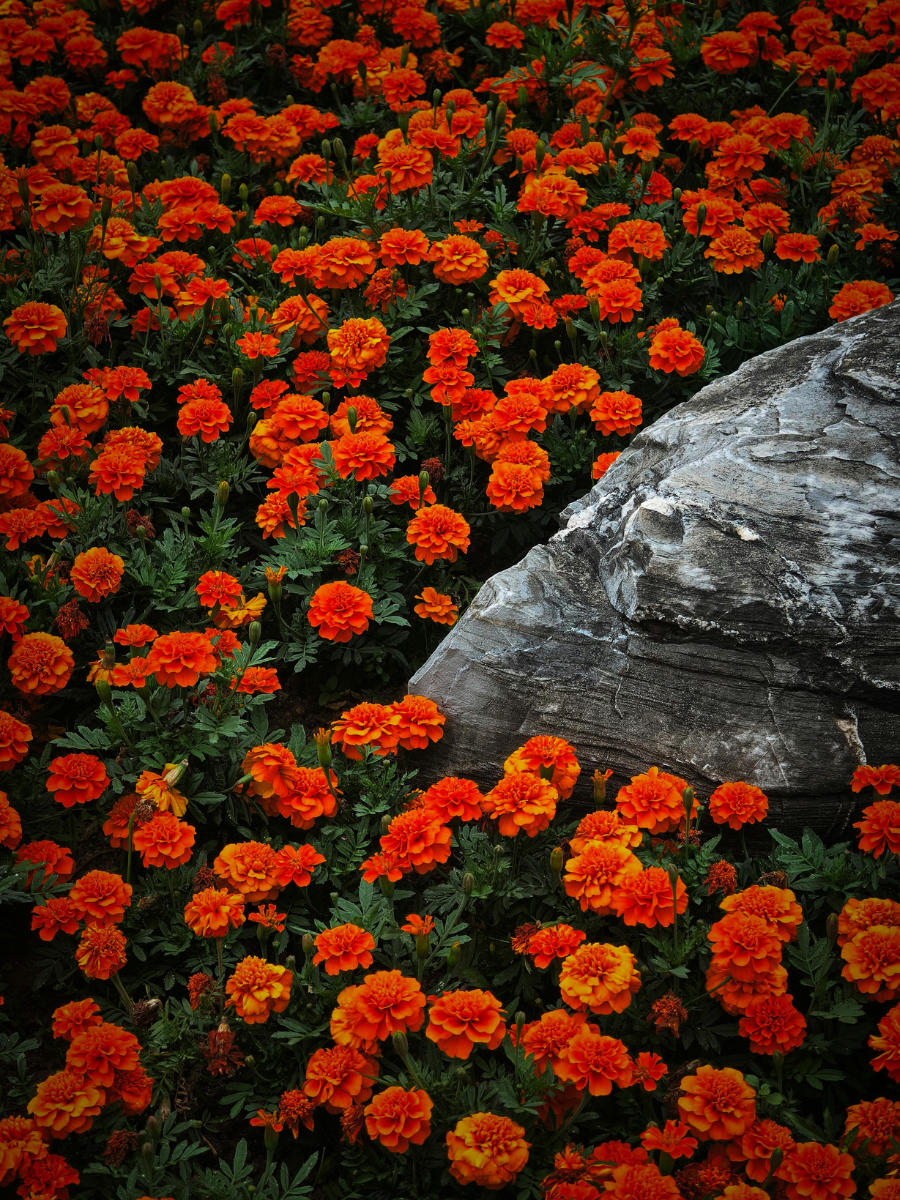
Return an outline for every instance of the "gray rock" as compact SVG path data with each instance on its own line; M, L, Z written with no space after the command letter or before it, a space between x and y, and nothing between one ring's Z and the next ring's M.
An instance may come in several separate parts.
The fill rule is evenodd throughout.
M720 781L742 779L760 786L770 798L770 820L786 831L808 824L825 835L844 832L856 804L847 784L858 762L896 761L900 740L900 310L900 301L757 357L643 430L592 491L563 512L561 532L486 583L467 612L408 685L437 702L447 717L445 737L425 758L427 775L463 774L488 784L499 777L505 757L530 735L550 732L574 742L587 777L595 767L613 767L614 785L654 764L686 778L704 800Z

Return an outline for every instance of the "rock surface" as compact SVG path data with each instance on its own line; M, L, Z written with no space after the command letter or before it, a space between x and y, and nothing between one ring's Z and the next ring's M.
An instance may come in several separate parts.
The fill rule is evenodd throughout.
M584 769L581 796L594 767L613 767L611 787L654 764L686 778L704 801L719 781L744 779L761 787L770 798L770 821L788 832L808 824L824 835L845 833L857 800L847 787L857 763L896 761L900 742L900 308L898 302L757 357L708 387L640 433L592 491L563 512L561 532L488 582L461 620L410 683L410 690L436 700L448 717L445 736L425 760L427 776L459 773L489 784L499 777L505 757L530 735L550 732L574 742Z

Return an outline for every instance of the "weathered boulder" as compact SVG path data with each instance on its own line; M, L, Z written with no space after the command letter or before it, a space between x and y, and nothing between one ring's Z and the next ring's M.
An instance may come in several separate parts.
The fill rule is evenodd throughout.
M565 510L559 534L486 583L471 607L409 684L410 690L434 698L448 717L445 736L426 758L428 774L456 773L495 782L511 749L535 733L554 733L575 743L587 776L594 767L613 767L615 784L653 764L687 778L704 800L720 781L745 779L770 796L770 820L786 831L808 824L831 836L845 830L855 802L847 783L858 762L896 761L900 739L900 301L762 355L704 389L641 433L589 494Z

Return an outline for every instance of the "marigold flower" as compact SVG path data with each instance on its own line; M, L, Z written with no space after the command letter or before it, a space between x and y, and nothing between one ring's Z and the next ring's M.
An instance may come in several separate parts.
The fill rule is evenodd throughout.
M184 920L195 935L206 937L224 937L232 929L238 928L244 924L244 897L224 889L208 887L196 893L184 908Z
M275 795L282 796L288 795L294 790L297 780L297 765L294 755L287 746L275 743L264 743L252 748L245 755L241 768L244 774L252 777L251 792L265 798Z
M532 960L535 966L542 969L548 967L556 958L563 959L574 953L587 936L584 931L573 928L565 923L544 928L540 928L529 937L525 952Z
M448 824L455 817L459 817L463 822L479 819L482 815L483 795L473 781L456 777L445 777L429 787L421 796L422 806L430 811L444 824Z
M135 791L137 795L153 804L155 808L163 812L172 812L176 817L180 817L185 813L188 801L186 797L174 787L183 770L183 765L165 763L163 774L148 769L142 772L135 784Z
M427 258L432 262L435 277L442 282L456 286L479 279L487 272L489 264L487 252L472 238L457 233L432 245Z
M531 738L508 757L504 764L504 771L528 771L547 779L563 800L570 797L581 770L573 747L564 739L546 735L539 735ZM549 769L550 776L545 775Z
M741 982L753 983L760 977L768 974L781 961L781 942L776 933L764 918L742 911L730 912L710 928L708 938L713 948L713 960L712 965L727 969L734 979Z
M742 912L762 918L768 923L770 930L778 936L783 943L796 939L797 930L803 919L802 910L791 890L772 886L754 885L736 894L725 897L720 903L720 908L728 913Z
M449 1058L468 1059L474 1046L481 1045L490 1050L496 1049L504 1038L506 1031L501 1002L490 993L479 989L451 991L430 999L429 1022L425 1032L428 1039L434 1042Z
M427 257L430 245L425 235L419 230L410 230L394 228L381 235L379 253L384 267L399 267L406 264L417 265Z
M880 1097L870 1101L863 1100L847 1108L843 1137L847 1139L852 1130L857 1132L851 1141L847 1141L846 1148L852 1151L861 1150L865 1141L864 1152L875 1157L892 1153L900 1131L900 1102Z
M21 820L18 811L11 806L5 793L0 792L0 845L13 850L19 845L22 835Z
M436 623L452 626L458 618L458 608L450 595L437 592L433 587L425 587L422 593L415 598L422 602L414 606L414 612L424 619L430 619Z
M563 880L566 894L577 900L583 912L590 910L600 915L605 915L613 911L618 890L628 876L639 876L642 871L642 864L629 848L616 841L588 841L580 853L566 862ZM622 902L623 910L628 905L624 896Z
M878 1033L870 1036L868 1043L871 1048L879 1052L872 1060L873 1071L885 1070L893 1082L900 1082L900 1004L888 1011L878 1024Z
M329 1112L338 1113L356 1103L365 1103L372 1095L372 1081L377 1075L377 1070L364 1055L351 1047L339 1045L317 1049L311 1057L307 1067L303 1091L317 1106L321 1105Z
M777 1051L785 1053L802 1045L805 1039L806 1020L794 1006L791 995L784 994L777 996L765 996L751 1002L744 1011L739 1024L739 1033L749 1039L751 1052L757 1054L771 1054Z
M655 767L650 767L646 773L632 777L631 784L620 789L616 799L616 806L625 820L653 834L664 833L678 828L685 820L683 793L687 785L684 780L664 772ZM696 816L697 808L695 801L691 816Z
M339 719L332 724L332 744L341 746L343 752L348 758L358 761L363 758L358 746L370 746L376 755L383 756L395 749L397 744L397 733L394 721L393 707L364 702L342 713Z
M294 1089L283 1093L280 1099L278 1113L279 1119L291 1132L295 1140L298 1136L300 1123L312 1132L314 1128L314 1117L315 1105L300 1090Z
M528 1161L530 1145L524 1138L524 1129L509 1118L485 1112L478 1112L461 1119L446 1136L451 1175L460 1184L473 1183L488 1190L499 1190L515 1180Z
M385 834L380 839L381 848L386 854L390 855L407 870L411 868L422 875L449 858L451 850L451 832L434 813L424 807L400 813L392 819Z
M279 814L288 819L295 828L310 829L320 816L334 816L336 809L335 793L340 794L337 784L337 777L333 771L329 772L331 788L322 768L296 767L291 789L286 795L274 794L274 805Z
M384 365L390 340L385 327L377 318L352 318L346 321L337 329L329 330L327 337L328 348L331 355L331 377L336 386L359 386L370 372Z
M88 924L83 932L75 956L76 963L88 978L108 980L124 966L126 961L125 949L126 941L125 937L115 925Z
M778 1177L786 1182L786 1193L789 1200L827 1200L831 1197L848 1197L854 1194L856 1186L851 1174L855 1166L854 1158L833 1145L814 1142L796 1143L785 1158L777 1173Z
M145 867L154 866L171 870L190 861L196 834L194 826L182 821L173 812L158 812L148 821L134 826L132 837L133 848L142 854L142 862Z
M763 819L768 811L768 799L758 787L742 782L720 784L711 795L709 803L709 814L717 824L727 823L731 829L739 829L745 824L751 824Z
M328 975L337 975L343 971L352 971L359 967L367 968L372 965L373 960L371 952L375 947L375 940L369 932L352 923L348 923L321 931L315 938L316 954L313 960L314 965L325 964L325 970Z
M633 321L635 313L643 310L642 293L632 279L618 278L599 283L590 291L599 303L599 317L612 323L627 323Z
M101 796L110 782L104 764L93 755L82 753L75 753L54 758L50 763L46 787L56 801L67 808L95 800Z
M703 1140L709 1139L727 1141L742 1136L755 1121L755 1090L747 1084L742 1073L732 1068L717 1069L704 1064L695 1074L686 1076L681 1082L681 1095L678 1101L679 1117Z
M24 632L24 626L30 615L27 606L18 602L10 597L0 596L0 631L8 632L14 642L20 640Z
M640 987L640 976L636 968L634 956L627 947L596 943L585 943L563 961L559 981L561 997L571 1008L578 1010L586 1008L599 1015L621 1012L630 1005L632 996Z
M133 648L141 648L159 636L158 631L145 624L129 625L122 629L118 629L113 637L114 643Z
M349 433L337 439L331 446L335 466L341 478L347 478L352 475L358 481L370 480L389 473L393 469L396 459L393 445L381 432L371 430L354 433Z
M611 1179L607 1180L605 1196L615 1200L677 1200L680 1194L675 1179L671 1176L662 1176L656 1164L640 1161L627 1161L612 1169ZM599 1146L595 1152L603 1151L603 1158L609 1158L609 1149Z
M430 743L441 739L446 718L440 713L435 702L423 696L407 695L402 700L395 702L391 707L392 713L391 722L399 744L404 750L427 749Z
M676 372L681 378L696 373L702 364L705 356L705 350L701 342L690 332L681 328L674 319L666 319L672 323L663 328L666 322L660 323L653 335L649 349L651 369L667 373Z
M455 563L459 551L468 552L470 527L461 515L446 506L435 504L418 510L410 521L407 531L407 542L415 548L415 558L431 566L437 559L444 559Z
M574 855L582 854L588 842L596 841L605 842L614 841L627 848L639 846L642 840L642 834L637 825L626 824L617 809L600 809L582 818L570 843Z
M549 1063L555 1074L565 1048L574 1036L585 1027L586 1018L583 1013L570 1014L564 1008L542 1013L540 1019L522 1026L521 1046L524 1052L533 1056L536 1074L542 1074ZM515 1044L516 1038L516 1027L511 1027L510 1036ZM589 1029L597 1029L593 1025Z
M547 828L556 815L556 803L559 796L558 790L546 780L528 771L512 770L507 772L497 785L485 795L482 805L484 813L498 822L498 829L502 836L515 837L521 829L530 837L534 837L542 830Z
M208 674L216 669L217 663L212 644L204 634L193 632L177 632L162 635L155 640L147 656L148 668L154 672L157 683L169 687L193 687L198 681L201 674Z
M304 844L297 847L286 845L277 853L275 861L276 880L279 887L283 888L292 883L299 887L309 886L315 868L326 860L311 844Z
M255 956L247 956L238 963L233 974L226 982L225 989L227 995L226 1006L234 1007L237 1014L249 1024L256 1024L266 1022L270 1014L283 1012L289 1003L293 976L290 970Z
M321 286L343 289L356 287L376 269L376 259L368 243L357 238L345 237L335 237L322 244L319 248L316 263Z
M876 1001L894 1000L896 992L900 987L900 927L881 925L876 925L860 931L842 946L841 955L846 965L842 968L842 978L849 980L858 992Z
M75 910L68 897L52 897L47 897L43 906L36 906L32 911L31 930L39 932L40 940L51 941L59 931L70 934L78 931L78 919Z
M855 793L859 793L865 786L872 786L877 795L888 795L894 785L900 785L900 768L893 764L884 764L880 767L864 764L855 769L851 782L851 790Z
M140 1044L134 1035L113 1024L102 1022L91 1025L74 1036L66 1054L66 1069L73 1070L85 1077L92 1083L105 1089L111 1089L115 1082L117 1072L135 1071L139 1066Z
M341 581L322 584L313 595L307 614L309 622L323 638L339 642L348 642L354 636L365 632L374 616L371 596L363 590Z
M11 315L4 320L3 325L8 337L19 352L34 356L54 351L59 340L66 336L67 328L66 318L62 310L55 305L31 301L13 308Z
M74 656L61 638L45 632L27 633L16 643L8 661L13 685L20 691L27 694L42 695L52 694L64 688L70 679L74 665Z
M870 280L859 280L844 284L833 298L827 314L833 319L840 322L889 303L894 299L893 293L882 283Z
M405 1153L410 1144L422 1145L427 1139L431 1131L430 1119L433 1105L428 1094L419 1089L406 1090L394 1085L375 1095L365 1109L365 1119L367 1132L370 1138L378 1141L387 1149L395 1153Z
M35 866L35 871L31 871L27 876L25 885L26 889L31 888L37 869L43 866L44 870L42 888L51 887L58 883L66 882L74 874L75 864L69 849L49 840L33 841L18 847L15 863L26 862Z
M875 858L880 857L886 850L892 854L900 854L900 804L889 800L880 800L862 810L863 820L854 823L854 827L860 831L859 846L860 850L872 853Z
M72 1133L82 1133L90 1129L106 1100L104 1090L88 1080L76 1071L67 1068L38 1083L35 1096L29 1101L27 1109L40 1129L46 1130L50 1137L63 1138Z
M125 908L130 906L133 889L117 874L94 869L78 879L71 889L67 897L78 920L83 920L87 924L109 925L118 923L123 919Z
M102 1020L99 1006L90 998L79 1001L72 1001L56 1009L53 1014L52 1030L54 1038L63 1038L70 1043L77 1034L92 1026L100 1024Z
M667 1120L664 1128L651 1127L641 1134L640 1139L642 1145L648 1152L656 1151L662 1154L667 1154L671 1159L676 1160L681 1157L691 1157L698 1146L697 1140L689 1136L689 1127L681 1121Z
M613 891L612 904L617 916L623 918L626 925L632 926L640 924L649 928L671 926L674 921L676 904L668 872L659 867L651 867L638 872L626 873ZM680 876L676 881L677 911L680 914L687 910L688 892Z
M375 972L366 976L362 985L344 990L339 996L339 1005L345 999L348 1005L348 1030L362 1042L383 1041L394 1032L418 1031L423 1023L426 1000L420 986L416 980L403 976L399 970Z
M277 879L278 864L276 851L269 844L251 841L226 845L214 861L213 866L216 875L227 885L239 892L248 902L255 903L276 899L281 889Z
M789 1129L769 1119L757 1119L739 1140L736 1139L727 1146L728 1157L733 1161L742 1163L744 1172L750 1180L759 1183L764 1183L770 1174L772 1152L778 1147L785 1156L794 1145L794 1139Z

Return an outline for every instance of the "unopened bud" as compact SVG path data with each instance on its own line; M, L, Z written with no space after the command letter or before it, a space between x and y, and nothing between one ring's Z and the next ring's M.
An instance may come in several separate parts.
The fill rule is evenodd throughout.
M642 180L645 184L649 182L653 172L653 167L652 162L646 161L642 163L640 170L640 175Z
M762 239L761 246L763 253L767 256L772 253L774 246L774 235L771 230L767 230L764 234Z
M690 821L693 809L695 798L695 791L690 787L686 787L682 792L683 805L688 821Z
M550 858L550 866L556 880L560 883L564 861L564 853L561 847L556 847L551 851Z
M227 481L221 481L217 488L216 501L216 505L221 508L225 507L229 498L229 485Z
M372 516L374 509L374 502L371 496L365 496L362 502L362 511L367 516Z
M462 878L462 891L465 897L470 897L474 889L475 882L474 877L471 872L466 872Z
M220 197L224 200L229 194L231 187L231 177L228 173L223 173L220 183Z
M148 1141L143 1143L140 1151L143 1158L149 1162L153 1159L154 1153L154 1148L151 1142Z
M95 684L96 691L101 702L107 705L111 705L112 694L109 682L105 679L101 679Z
M332 154L331 144L328 139L324 139L321 143L321 155L326 161L330 159Z
M217 117L214 112L210 112L208 116L208 123L211 135L215 137L218 133L219 126Z
M836 941L839 930L839 919L838 914L830 913L826 921L826 933L830 944L832 944Z
M260 642L262 630L260 622L254 621L250 623L248 630L248 641L251 647L255 647Z
M318 764L326 774L332 763L332 755L330 741L331 734L329 729L321 728L314 734L317 750L317 758Z
M783 1148L779 1146L773 1149L770 1159L770 1172L773 1174L778 1171L783 1162L784 1154ZM775 1053L780 1053L776 1051ZM774 1061L774 1053L773 1058Z
M388 834L392 819L390 814L382 814L381 823L382 834L384 835Z
M232 380L233 390L237 396L239 394L243 385L243 370L239 367L235 367L232 373Z
M186 522L189 522L192 515L191 509L187 506L183 506L181 512L182 519Z
M112 210L112 200L109 196L105 196L101 202L100 211L101 222L105 225L108 221Z
M245 183L241 183L239 187L238 192L240 199L243 203L246 203L249 197L249 191L247 186Z
M251 1055L247 1055L245 1059L246 1064L251 1068L255 1067L255 1056Z
M161 1126L159 1121L156 1117L151 1115L147 1120L146 1127L146 1131L149 1137L153 1139L154 1141L159 1138L161 1131Z
M458 941L454 941L447 954L447 965L449 969L455 968L459 961L461 950L460 944Z
M103 148L103 140L102 135L98 134L94 136L93 142L94 148L100 152Z
M522 1028L526 1022L527 1018L525 1013L519 1010L515 1015L515 1024L517 1032L517 1042L521 1037Z
M542 164L547 152L547 147L543 141L538 140L534 148L536 164L538 173L541 173Z
M707 213L707 206L701 203L697 205L696 214L696 219L697 237L702 235Z
M826 257L826 262L829 267L834 266L838 260L840 251L838 245L834 244L830 248Z
M494 849L494 856L495 864L498 864L505 856L505 847L501 844L497 844Z
M404 1031L395 1031L392 1035L392 1042L395 1050L401 1059L407 1059L409 1052L408 1040Z
M357 409L353 406L349 406L346 410L346 418L351 434L356 433L357 415Z

